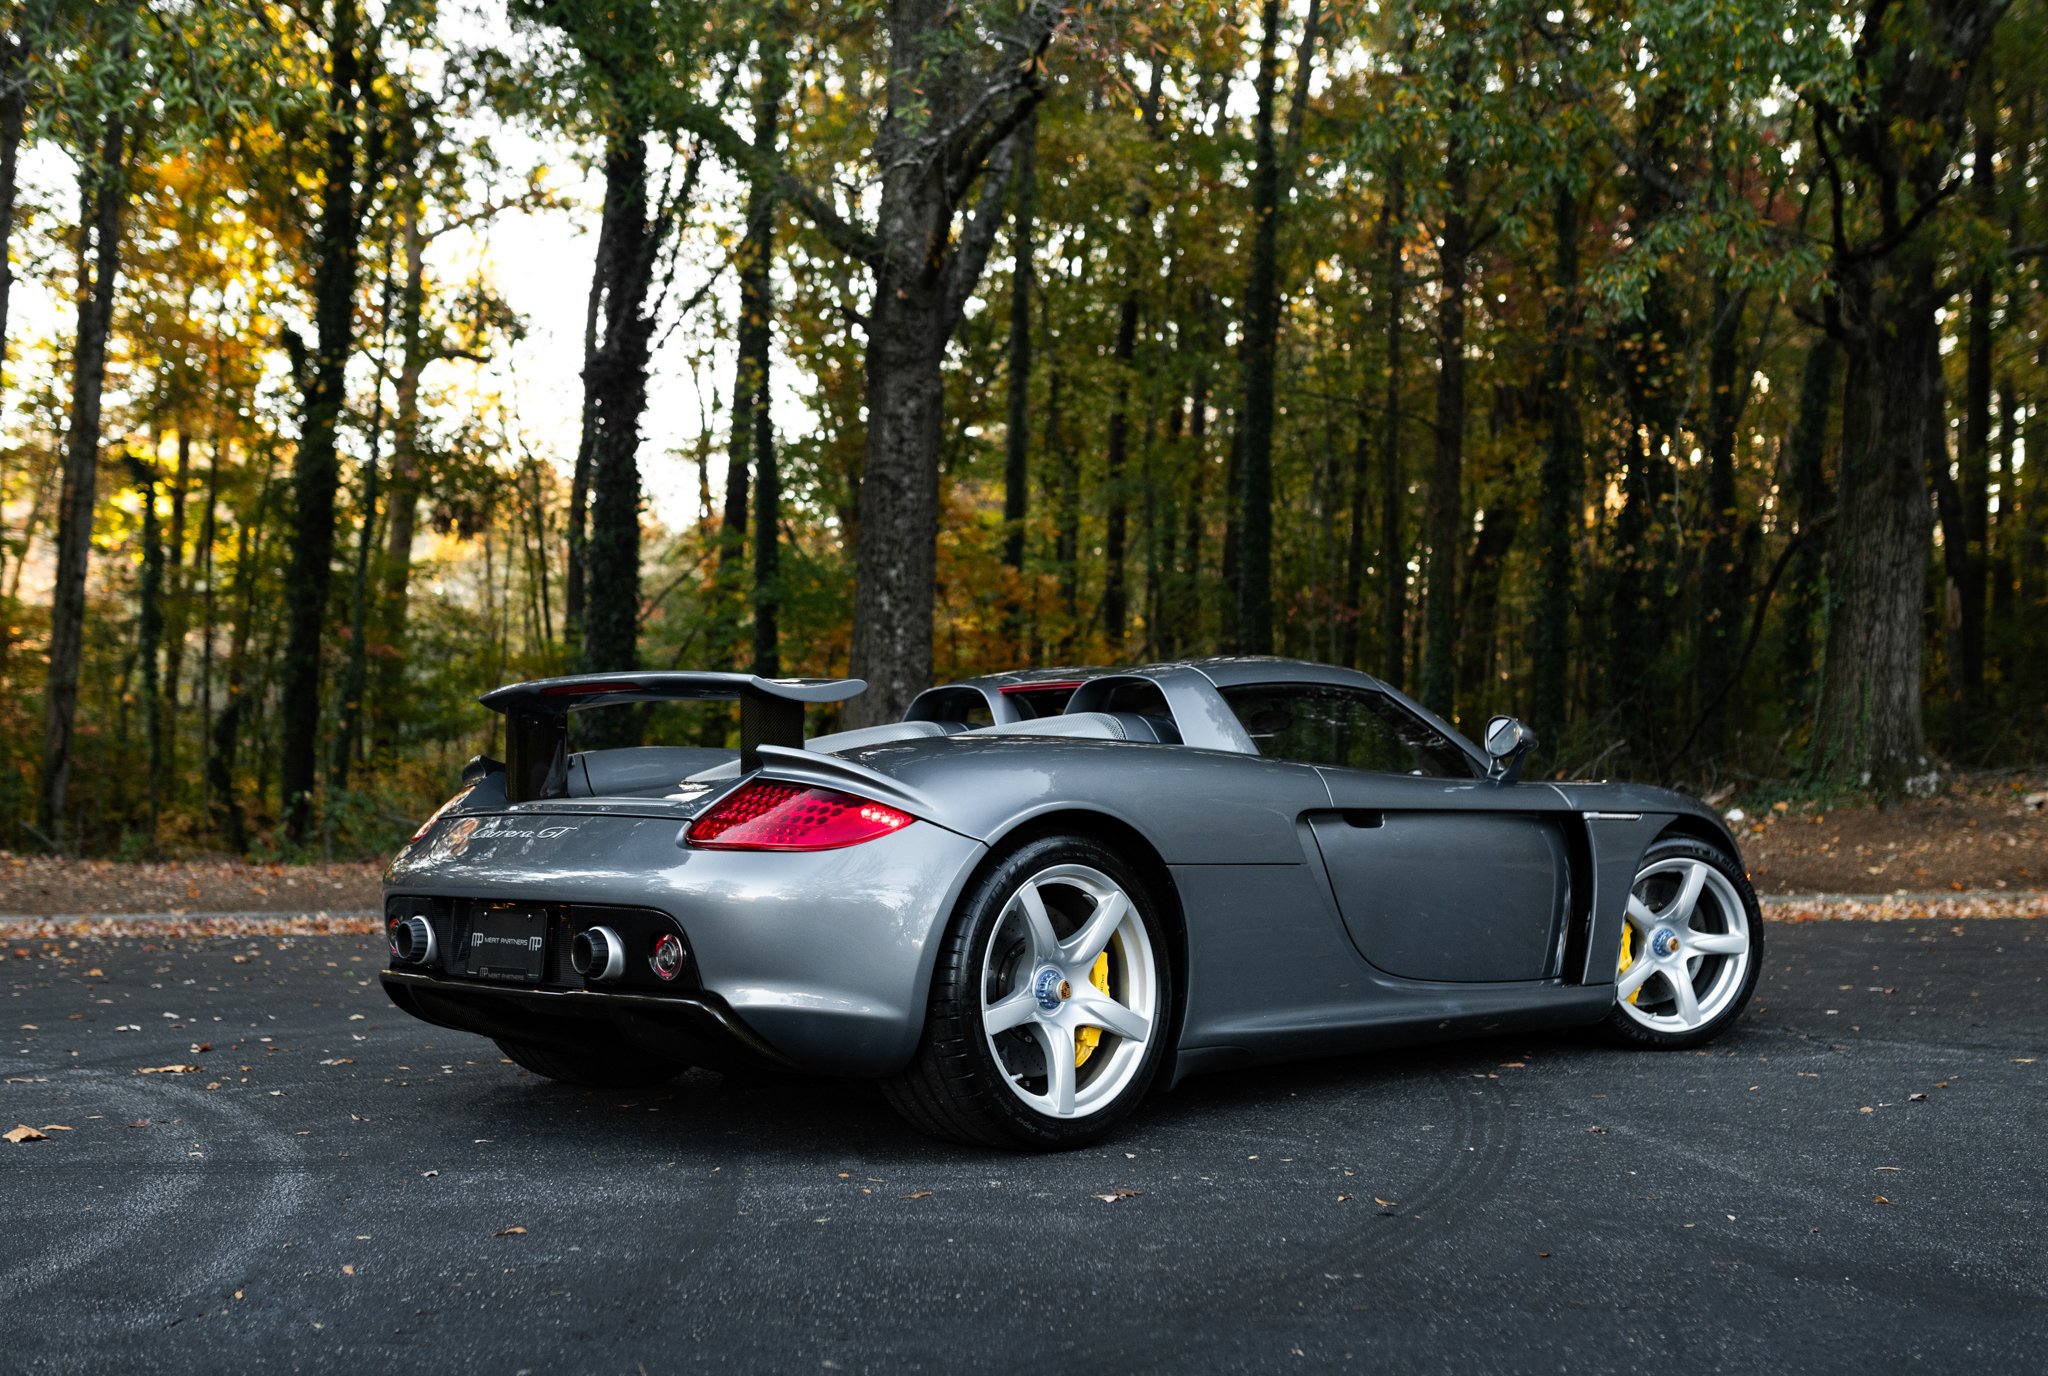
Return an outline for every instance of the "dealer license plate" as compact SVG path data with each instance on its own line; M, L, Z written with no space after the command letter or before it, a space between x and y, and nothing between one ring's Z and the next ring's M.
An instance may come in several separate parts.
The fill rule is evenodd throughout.
M541 982L545 966L547 916L544 910L529 908L479 908L474 911L463 956L463 971L473 977L537 984Z

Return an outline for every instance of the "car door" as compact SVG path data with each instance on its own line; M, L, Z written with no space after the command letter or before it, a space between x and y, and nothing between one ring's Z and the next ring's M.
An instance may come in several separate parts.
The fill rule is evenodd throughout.
M1350 686L1296 683L1232 688L1225 695L1263 754L1315 764L1329 786L1333 807L1308 818L1344 923L1361 954L1376 967L1395 976L1425 981L1494 982L1537 980L1557 975L1572 898L1566 826L1572 816L1558 792L1541 784L1502 785L1481 776L1472 758L1434 726L1389 694Z

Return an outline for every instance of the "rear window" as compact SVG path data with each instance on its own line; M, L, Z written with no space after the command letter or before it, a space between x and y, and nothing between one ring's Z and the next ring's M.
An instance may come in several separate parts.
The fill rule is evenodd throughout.
M1220 692L1263 756L1312 765L1431 777L1469 778L1475 776L1469 757L1444 734L1383 694L1328 685L1283 684L1225 687Z

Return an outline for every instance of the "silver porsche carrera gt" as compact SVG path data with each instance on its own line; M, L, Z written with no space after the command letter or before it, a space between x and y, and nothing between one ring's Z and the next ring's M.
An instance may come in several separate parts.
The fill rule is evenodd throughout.
M1068 1148L1100 1137L1154 1090L1206 1070L1397 1044L1545 1027L1595 1026L1636 1048L1690 1048L1736 1019L1758 980L1763 928L1731 834L1696 800L1658 787L1519 779L1533 737L1508 716L1489 723L1482 750L1398 690L1354 671L1282 659L1227 658L1118 670L1036 671L979 678L928 689L900 723L805 739L804 708L857 695L860 681L769 680L741 674L670 672L589 675L508 685L481 699L505 717L506 761L473 760L461 791L423 824L386 872L389 997L422 1020L490 1037L520 1066L560 1081L608 1088L657 1083L694 1065L872 1078L918 1128L952 1139L1008 1148ZM738 700L740 748L571 749L570 718L585 709L683 699Z

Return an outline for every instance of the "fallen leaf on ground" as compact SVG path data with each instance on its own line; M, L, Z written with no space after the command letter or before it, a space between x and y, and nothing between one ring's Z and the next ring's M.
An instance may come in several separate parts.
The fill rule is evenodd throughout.
M163 1066L138 1068L135 1073L143 1075L195 1073L201 1070L200 1066L188 1064L173 1064Z
M325 1066L347 1065L354 1064L353 1058L339 1057L341 1058L330 1058L321 1060L319 1064Z
M42 1126L41 1131L46 1133L53 1132L69 1132L73 1130L71 1126L59 1124L46 1124Z
M1113 1203L1125 1199L1137 1197L1142 1193L1138 1190L1126 1187L1117 1187L1113 1191L1095 1194L1091 1196L1105 1203Z
M526 1234L527 1229L522 1226L515 1226L506 1229L500 1230L493 1234L494 1237L501 1237L521 1235Z
M21 1124L4 1134L5 1141L16 1145L34 1141L48 1140L47 1135L25 1124Z
M1909 1095L1909 1102L1916 1102L1925 1101L1928 1097L1926 1093L1922 1092L1916 1092Z
M353 1264L344 1264L341 1269L344 1276L355 1276L355 1268Z
M905 1200L913 1200L927 1198L932 1196L933 1192L927 1190L904 1195L900 1197Z
M1399 1208L1398 1201L1391 1201L1374 1195L1375 1202L1383 1207L1390 1208Z

